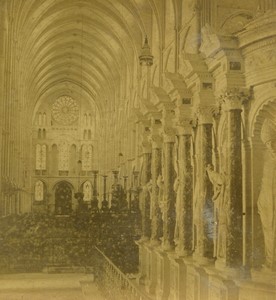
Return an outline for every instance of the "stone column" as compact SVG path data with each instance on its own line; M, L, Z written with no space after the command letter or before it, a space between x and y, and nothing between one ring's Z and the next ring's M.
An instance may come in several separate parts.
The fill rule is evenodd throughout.
M213 107L209 106L200 106L197 111L198 121L196 144L196 168L195 185L193 198L194 204L194 248L195 249L194 254L195 259L202 263L205 263L213 257L213 220L214 222L213 213L213 203L212 199L213 195L213 188L206 171L207 164L212 164L212 117Z
M108 175L107 177L107 175L103 175L103 201L107 201L106 194L106 183Z
M178 185L176 198L176 216L175 239L177 246L176 251L179 256L186 256L191 254L192 248L193 228L192 215L193 179L193 174L191 158L191 144L192 132L190 123L188 118L183 125L178 127L178 174L178 180L177 185Z
M97 189L97 179L98 171L96 170L91 172L93 173L94 176L93 189L93 198L97 199L98 192Z
M119 171L115 170L112 171L112 172L114 176L114 180L113 184L116 185L117 185L119 181L118 177Z
M225 186L226 192L223 200L225 204L226 225L225 248L225 260L217 260L217 265L220 267L237 268L241 266L243 253L242 249L243 239L242 240L243 226L242 218L243 213L242 200L242 162L241 139L241 121L242 103L248 98L244 93L237 89L233 89L226 92L222 97L222 107L227 116L227 129L228 151L227 155L228 159L226 168L227 172L225 180L226 180Z
M130 202L129 207L130 205L130 210L133 212L138 212L139 210L139 171L133 171L133 185L131 189Z
M161 137L157 136L152 136L152 164L151 168L152 178L152 185L151 206L152 204L151 210L152 214L151 223L151 242L152 246L159 245L160 241L160 237L162 236L162 217L159 202L159 188L157 184L158 177L162 174L162 150Z
M171 128L165 128L164 131L164 141L163 150L164 156L163 154L164 161L163 159L164 172L163 176L164 182L164 190L163 207L162 211L163 215L163 239L162 246L163 250L168 251L174 249L174 240L175 218L175 201L174 182L175 178L174 159L175 131Z
M103 175L103 198L102 202L101 209L104 211L108 210L108 206L107 193L107 177L108 177L107 175Z
M92 171L92 172L94 176L93 181L93 195L91 203L91 207L92 211L97 211L98 209L98 197L97 182L97 178L98 172L99 171L96 170Z
M138 188L139 186L139 171L133 171L133 186L134 188Z
M128 176L123 176L124 181L122 182L124 182L124 186L123 187L126 194L127 192L127 182Z
M151 177L151 149L148 145L148 147L143 147L143 164L141 172L141 184L142 190L140 196L140 206L142 218L142 235L141 240L148 240L150 237L151 228L150 223L150 199L149 184Z

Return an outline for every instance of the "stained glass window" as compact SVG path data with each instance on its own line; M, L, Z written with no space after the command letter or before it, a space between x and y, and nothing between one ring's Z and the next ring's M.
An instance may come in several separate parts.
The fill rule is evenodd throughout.
M38 125L41 126L42 124L42 116L41 111L38 115Z
M47 146L45 145L43 145L37 144L36 147L36 170L46 170L47 150Z
M83 145L82 148L82 167L83 171L91 171L92 169L92 146L90 145Z
M87 181L83 184L83 192L84 196L83 200L86 201L90 201L92 197L92 187L91 182Z
M86 127L88 123L87 122L87 114L84 114L84 124Z
M46 125L47 121L46 117L46 113L43 113L43 123L42 121L43 125Z
M92 124L92 118L90 113L88 116L88 125L91 126Z
M68 142L62 142L59 146L59 170L62 171L68 171L69 169L69 147L67 143Z
M44 197L44 185L42 181L37 181L35 185L35 201L43 201Z
M53 119L57 122L62 125L67 125L71 124L77 120L79 108L77 103L75 100L68 96L62 96L55 101L52 107L52 113Z

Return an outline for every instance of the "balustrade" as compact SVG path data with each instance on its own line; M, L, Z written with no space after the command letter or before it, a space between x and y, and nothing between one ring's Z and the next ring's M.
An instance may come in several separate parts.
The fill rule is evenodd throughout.
M131 274L128 276L121 271L107 256L96 247L97 253L97 266L95 270L96 281L101 291L106 299L134 300L151 300L151 298L137 284L134 277L130 278Z

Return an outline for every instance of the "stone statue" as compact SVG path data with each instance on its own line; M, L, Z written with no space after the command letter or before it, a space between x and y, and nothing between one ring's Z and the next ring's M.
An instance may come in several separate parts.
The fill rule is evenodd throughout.
M227 205L226 182L226 176L215 171L213 165L209 164L206 169L208 176L210 180L213 185L214 193L212 199L215 203L215 227L216 237L214 243L214 257L221 258L225 258L226 254L226 249L227 223Z
M264 154L264 158L263 175L262 179L261 188L258 200L258 211L260 215L264 237L265 247L265 267L272 270L276 268L276 253L275 249L276 229L275 219L276 213L276 123L274 123L270 120L266 119L263 124L261 132L261 138L266 147L266 153Z

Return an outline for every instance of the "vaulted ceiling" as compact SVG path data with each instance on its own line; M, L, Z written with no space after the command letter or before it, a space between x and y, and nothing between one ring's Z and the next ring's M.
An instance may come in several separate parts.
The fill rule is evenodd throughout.
M15 47L17 61L15 66L18 70L22 89L21 93L29 101L28 105L33 109L41 102L50 97L57 97L67 94L75 98L83 97L95 102L100 113L117 105L121 101L130 95L129 88L137 78L139 71L139 63L138 58L145 35L150 35L151 31L150 14L157 9L153 0L17 0L8 2L8 24L12 24L10 29Z

